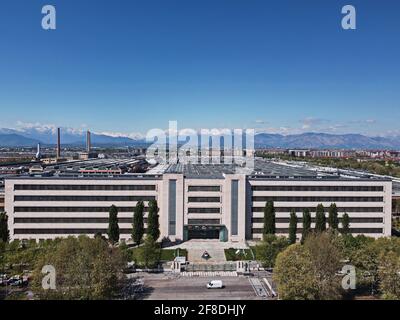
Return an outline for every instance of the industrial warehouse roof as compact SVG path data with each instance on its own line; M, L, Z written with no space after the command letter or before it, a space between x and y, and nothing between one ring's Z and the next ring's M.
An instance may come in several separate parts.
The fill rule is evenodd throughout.
M215 178L223 178L223 174L234 174L235 172L236 166L231 164L183 164L179 163L175 164L169 166L165 171L165 173L178 173L183 174L188 178L192 177L194 178L198 177Z
M341 175L340 172L327 172L316 169L312 167L308 167L298 163L289 163L279 162L279 163L259 158L255 158L253 170L236 164L184 164L180 163L167 166L163 165L164 173L169 173L184 174L186 178L223 178L225 174L245 174L252 179L283 179L292 179L313 180L317 179L344 180L368 180L392 180L369 175L356 175L358 176Z
M71 170L71 166L66 165L57 168L57 172L53 172L42 176L31 176L27 174L10 176L7 178L14 179L16 178L21 179L39 178L46 179L133 179L161 179L163 174L183 174L186 178L223 179L226 174L245 174L251 179L284 180L292 179L299 180L352 180L363 181L384 180L391 181L391 178L384 178L373 175L367 173L353 172L342 170L328 170L332 168L313 167L303 163L289 162L288 163L271 161L260 158L255 158L254 163L254 168L250 169L238 164L185 164L181 163L173 164L160 164L154 167L145 173L135 174L94 174L77 172L76 167L83 168L89 168L94 167L94 164L104 166L109 168L114 167L118 160L114 159L109 161L103 160L91 161L82 161L78 163L74 163L75 168ZM123 160L119 164L133 163L131 161Z
M275 178L280 177L284 178L293 176L315 178L318 174L310 170L306 170L298 167L275 163L257 158L254 163L254 169L250 169L234 164L184 164L180 163L171 165L165 169L164 173L174 173L183 174L189 178L222 178L226 174L244 173L248 175L267 176Z

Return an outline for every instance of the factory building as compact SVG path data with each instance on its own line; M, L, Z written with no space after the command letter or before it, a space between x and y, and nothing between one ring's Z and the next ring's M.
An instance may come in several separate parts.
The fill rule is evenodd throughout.
M288 235L290 211L295 210L298 216L298 237L301 237L301 219L303 210L309 207L314 222L317 204L323 204L327 211L331 203L336 203L339 211L339 218L346 212L350 218L350 229L353 234L363 234L374 237L391 236L391 213L392 183L391 179L371 178L346 178L335 175L323 174L293 166L279 164L262 160L255 160L255 169L248 171L231 164L179 164L158 166L144 174L70 176L61 174L50 177L10 177L5 180L5 210L9 215L10 239L45 239L83 234L93 236L97 233L106 234L108 225L108 210L112 204L118 207L121 238L129 241L131 235L133 210L139 199L145 202L145 227L149 200L157 200L159 208L161 238L167 238L173 241L184 241L192 239L218 239L222 241L243 242L248 239L258 239L262 238L263 218L263 208L268 200L274 201L276 212L276 231L278 235Z

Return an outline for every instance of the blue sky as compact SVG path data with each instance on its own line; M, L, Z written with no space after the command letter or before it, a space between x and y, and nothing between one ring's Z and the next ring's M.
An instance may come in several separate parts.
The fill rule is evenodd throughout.
M400 103L400 2L392 0L325 0L284 1L250 0L64 0L40 1L2 0L0 14L0 127L52 124L74 128L87 127L94 131L127 133L144 132L152 128L167 128L169 120L178 120L178 128L255 128L261 131L287 133L318 131L338 133L353 132L375 135L399 133ZM46 4L54 4L57 10L57 31L44 31L41 27L41 7ZM352 3L357 9L357 30L344 31L341 27L341 7Z

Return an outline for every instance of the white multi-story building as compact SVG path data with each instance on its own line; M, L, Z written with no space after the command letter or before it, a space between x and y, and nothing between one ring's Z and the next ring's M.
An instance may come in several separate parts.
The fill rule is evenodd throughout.
M139 200L145 201L145 227L147 214L148 201L156 199L159 207L161 237L176 241L198 238L213 238L225 241L243 242L247 239L257 239L262 237L263 219L263 208L268 200L273 200L276 211L276 230L278 235L287 235L290 212L295 209L299 219L298 230L300 238L302 213L305 208L309 208L314 219L317 204L323 204L326 210L332 203L336 203L340 217L346 212L350 217L350 228L352 233L378 237L391 235L391 211L392 181L388 179L349 179L327 174L321 175L311 171L261 160L257 160L254 171L242 174L234 165L223 165L179 164L164 166L158 173L138 174L104 177L100 176L74 177L69 176L35 177L24 176L7 178L5 182L5 210L8 214L10 235L11 239L45 239L83 234L93 236L97 233L106 234L108 225L108 212L111 205L117 206L121 238L127 240L131 237L132 220L134 208Z

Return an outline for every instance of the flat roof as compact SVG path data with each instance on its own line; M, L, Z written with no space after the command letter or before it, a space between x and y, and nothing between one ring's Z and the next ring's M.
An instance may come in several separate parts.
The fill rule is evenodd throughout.
M146 173L130 174L96 174L96 175L73 172L68 173L64 172L43 176L33 176L26 174L5 177L5 179L63 179L67 180L82 179L89 179L102 180L113 179L130 180L162 179L162 174L183 174L186 178L201 179L223 179L226 174L244 174L250 179L285 180L329 180L352 181L393 181L388 177L381 177L369 174L350 175L339 170L333 171L325 170L317 170L316 168L297 163L283 162L277 162L255 157L254 164L254 169L249 169L237 164L185 164L181 163L171 164L160 164L150 170ZM400 184L396 184L396 190L400 188Z
M163 175L133 174L122 174L120 175L61 175L45 176L35 175L25 175L11 176L4 179L6 180L32 180L30 179L39 180L161 180Z
M178 164L169 165L163 173L173 173L182 174L186 176L184 177L191 178L224 178L224 174L235 174L236 166L232 164L186 164L176 163Z

